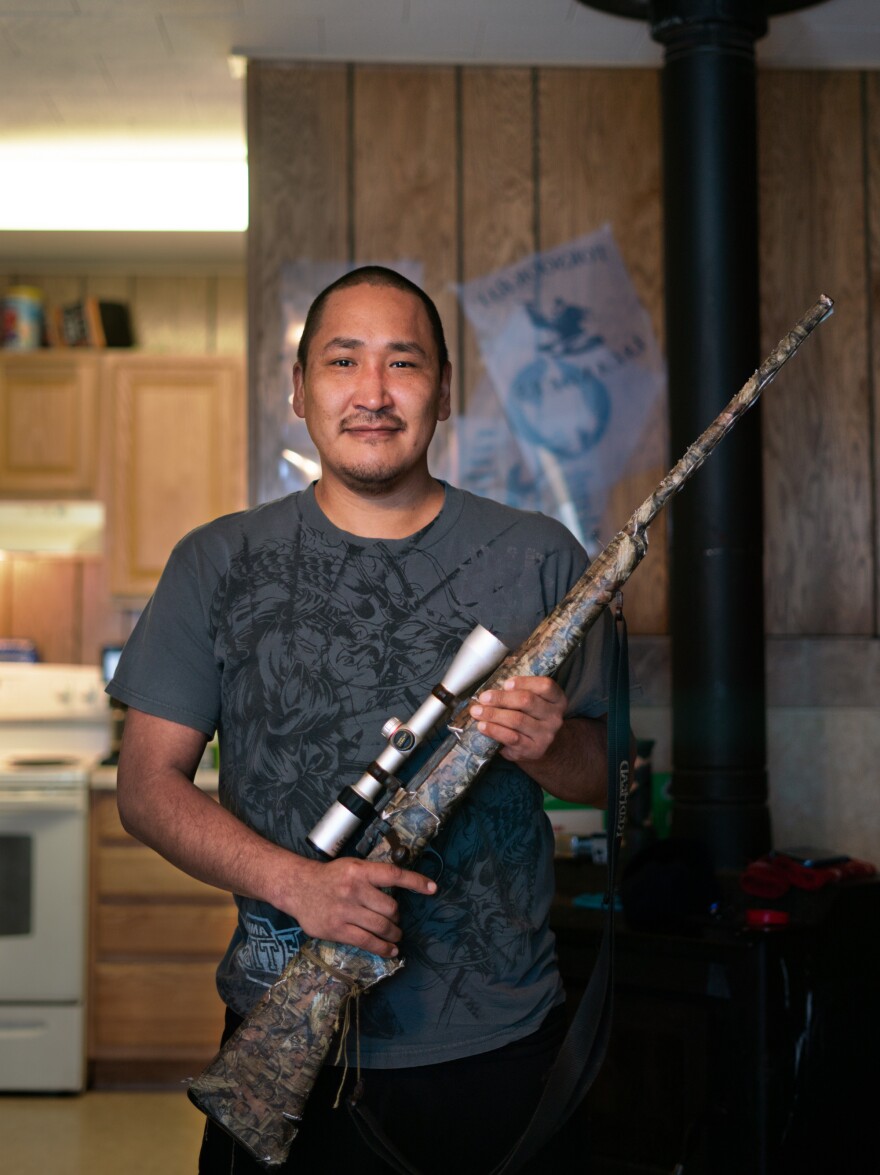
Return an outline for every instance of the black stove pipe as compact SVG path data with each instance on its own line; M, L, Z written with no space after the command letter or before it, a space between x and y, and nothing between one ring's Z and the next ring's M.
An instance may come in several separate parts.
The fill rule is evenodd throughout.
M767 31L762 3L748 0L657 0L651 5L653 37L666 47L662 79L666 329L672 458L682 453L752 373L760 360L755 40ZM766 768L761 436L758 410L745 417L671 507L670 585L673 710L672 834L707 843L717 868L738 868L771 847Z
M671 459L676 460L752 373L760 360L757 145L755 42L767 32L767 16L785 14L825 0L579 0L586 7L650 23L652 37L665 47L662 90L666 345L668 358ZM673 720L672 834L706 844L716 867L735 869L769 850L772 843L767 795L763 588L762 466L759 410L748 414L672 504L670 554Z

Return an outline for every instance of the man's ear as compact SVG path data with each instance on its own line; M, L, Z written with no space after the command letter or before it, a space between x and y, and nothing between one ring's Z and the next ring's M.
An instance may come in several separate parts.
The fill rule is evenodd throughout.
M451 416L451 390L452 368L451 363L447 361L444 366L441 376L439 388L438 413L437 416L438 421L445 421Z
M305 417L304 398L304 371L300 362L296 361L292 370L293 384L294 390L291 399L291 405L295 414L301 419Z

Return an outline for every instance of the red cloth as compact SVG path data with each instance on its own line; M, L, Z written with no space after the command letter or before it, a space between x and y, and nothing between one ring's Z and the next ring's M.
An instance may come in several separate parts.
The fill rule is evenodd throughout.
M793 886L807 891L820 889L827 885L849 879L870 877L876 874L876 867L869 862L853 859L831 866L811 867L784 855L771 853L750 863L740 878L741 888L750 895L765 898L774 898L782 896Z

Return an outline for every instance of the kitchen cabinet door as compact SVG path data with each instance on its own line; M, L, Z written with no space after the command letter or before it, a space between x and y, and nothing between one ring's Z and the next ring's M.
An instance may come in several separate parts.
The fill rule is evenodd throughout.
M88 498L96 496L98 432L99 357L93 353L44 350L0 357L0 496L11 498Z
M196 357L126 356L107 361L106 385L111 421L111 491L108 553L113 596L146 598L153 590L174 543L192 528L245 505L246 432L243 363L232 357Z

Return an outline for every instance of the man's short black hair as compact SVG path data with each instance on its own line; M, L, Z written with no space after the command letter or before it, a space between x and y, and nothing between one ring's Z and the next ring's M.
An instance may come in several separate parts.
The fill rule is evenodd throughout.
M320 292L310 306L298 346L297 360L305 371L310 345L319 326L327 299L336 291L361 285L388 286L413 294L421 301L427 313L439 359L439 369L441 374L448 360L448 350L441 320L435 303L420 287L398 272L383 266L371 265L358 268L343 275Z

